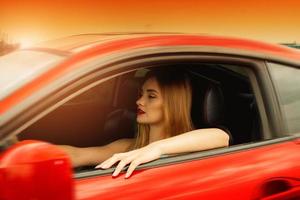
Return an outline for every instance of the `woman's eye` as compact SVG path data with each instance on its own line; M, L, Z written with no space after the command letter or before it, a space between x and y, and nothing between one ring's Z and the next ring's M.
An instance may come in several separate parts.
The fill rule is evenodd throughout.
M147 97L152 98L156 98L156 96L154 95L150 95Z

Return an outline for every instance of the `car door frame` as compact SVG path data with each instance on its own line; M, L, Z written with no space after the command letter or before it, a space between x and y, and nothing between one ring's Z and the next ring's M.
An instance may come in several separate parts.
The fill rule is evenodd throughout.
M270 82L267 73L266 67L263 60L258 58L248 58L244 56L240 56L233 54L226 55L217 53L204 53L202 49L198 53L196 48L191 49L183 47L178 49L174 47L170 48L166 48L158 49L147 49L137 50L126 53L118 53L111 56L104 57L97 57L90 58L88 64L84 63L89 70L84 71L78 66L78 70L69 75L55 81L45 89L50 91L46 98L38 99L44 92L32 96L29 100L36 99L32 102L41 102L25 110L25 112L20 113L18 118L14 122L13 124L23 124L12 133L16 134L27 126L48 113L70 99L82 93L95 85L99 84L103 81L107 80L109 75L118 76L128 70L135 70L143 63L154 64L164 62L177 62L181 60L197 60L198 62L203 61L214 61L248 65L260 71L257 76L252 76L255 92L257 97L263 97L269 101L270 97L274 96L274 92L270 86ZM257 99L260 113L260 116L263 116L264 120L278 115L272 115L279 112L276 109L276 103L274 103L270 106L263 104L264 100L262 99ZM276 126L280 120L267 120L263 125L264 132L271 133L272 131L268 125ZM264 86L263 90L270 92L266 95L263 95L260 91L259 85ZM65 79L74 80L67 83L61 79ZM84 87L81 89L77 88ZM267 113L272 113L268 115Z

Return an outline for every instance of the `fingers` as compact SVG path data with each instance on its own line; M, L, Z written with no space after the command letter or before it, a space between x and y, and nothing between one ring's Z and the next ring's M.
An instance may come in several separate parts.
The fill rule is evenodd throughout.
M142 164L141 163L139 160L135 160L133 161L132 161L126 173L125 178L129 178L138 165Z
M130 167L127 172L125 178L127 178L131 175L134 170L139 164L140 163L135 160L135 155L131 155L131 156L119 154L115 154L110 158L102 163L96 166L95 168L100 168L105 169L109 168L114 164L119 161L119 162L115 170L112 175L114 177L119 175L119 174L126 165L130 163Z
M113 174L112 173L112 177L113 175L114 177L119 175L119 174L125 166L131 162L133 161L131 160L135 159L131 156L131 157L126 158L122 160L121 159L115 170Z
M96 168L108 169L109 168L117 162L121 160L123 158L123 154L114 154L112 157L106 160L100 164L95 167Z
M142 164L143 163L139 157L140 156L138 152L138 151L135 150L130 152L124 153L114 154L113 156L95 167L96 168L108 169L116 163L119 162L112 175L114 177L119 175L122 170L126 165L130 164L125 176L125 178L129 178L138 165Z

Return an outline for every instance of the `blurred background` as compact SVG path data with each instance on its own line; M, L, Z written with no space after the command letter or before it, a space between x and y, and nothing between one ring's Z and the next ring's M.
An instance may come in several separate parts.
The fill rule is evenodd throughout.
M155 0L113 0L107 1L93 0L0 0L0 56L19 47L27 47L35 43L75 34L113 32L173 32L196 33L215 35L230 36L254 39L274 43L283 43L292 46L299 47L300 37L300 0L275 0L271 1L263 0Z

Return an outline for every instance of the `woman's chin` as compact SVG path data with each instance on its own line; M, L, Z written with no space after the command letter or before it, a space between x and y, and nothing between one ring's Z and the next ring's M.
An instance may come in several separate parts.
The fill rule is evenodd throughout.
M148 124L142 120L137 120L137 123L140 124Z
M137 123L142 124L148 124L147 121L147 120L140 118L142 117L137 117L137 120L136 118Z

